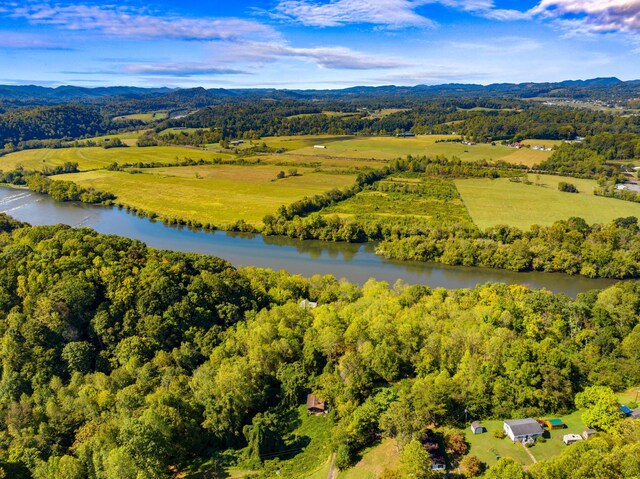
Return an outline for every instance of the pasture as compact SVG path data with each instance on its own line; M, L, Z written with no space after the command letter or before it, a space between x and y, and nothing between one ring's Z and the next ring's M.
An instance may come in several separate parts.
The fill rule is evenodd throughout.
M119 116L114 118L114 120L137 120L149 123L154 121L161 120L168 118L168 111L155 111L157 112L141 113Z
M583 217L588 223L605 223L619 217L634 216L640 217L640 204L611 198L599 197L592 194L595 181L544 175L529 175L529 180L542 186L517 183L504 179L455 179L456 186L474 222L482 229L499 224L507 224L527 230L532 224L549 225L556 221L575 216ZM561 192L556 188L559 181L564 181L575 184L580 192L576 194Z
M312 145L293 150L292 152L299 155L315 156L319 158L361 158L389 160L410 155L423 155L432 154L428 151L439 140L458 137L450 135L424 135L414 137L400 138L394 136L360 137L348 137L341 141L332 141L328 143L321 142L319 136L316 144L326 144L327 149L315 149Z
M207 166L149 169L137 174L113 171L101 170L57 176L56 179L69 180L86 187L93 187L99 190L111 192L117 196L116 202L164 217L198 221L223 226L242 219L253 225L259 225L266 214L275 212L278 207L311 195L323 193L333 188L349 187L354 183L355 175L335 175L299 170L303 175L275 180L277 174L283 168L268 165L262 166L213 165Z
M44 166L51 167L60 166L67 162L77 162L81 171L103 168L115 162L119 164L145 162L174 163L189 158L197 161L198 159L211 160L216 158L227 159L232 158L232 155L185 147L173 146L139 148L135 147L106 149L99 147L24 150L13 153L0 158L0 170L8 171L15 169L20 165L26 169L40 171Z
M285 136L265 137L251 141L247 140L237 148L240 150L246 149L252 146L259 145L265 143L268 147L276 149L284 149L289 152L311 147L315 145L327 145L339 141L343 141L352 139L357 137L344 135L340 136L330 135L297 135L295 136ZM315 153L321 152L324 150L313 149Z

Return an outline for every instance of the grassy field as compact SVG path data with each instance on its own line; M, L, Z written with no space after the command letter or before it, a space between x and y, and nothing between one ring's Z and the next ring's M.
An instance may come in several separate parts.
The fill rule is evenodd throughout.
M121 164L126 163L149 162L172 163L186 158L211 160L215 158L230 159L233 155L177 146L162 146L141 148L135 147L106 149L99 147L24 150L0 157L0 169L5 171L14 170L19 164L29 170L40 170L46 166L51 167L60 166L67 162L77 162L81 171L103 168L114 162Z
M168 111L158 111L156 112L144 113L125 115L113 118L116 120L137 120L145 122L150 122L164 119L168 118Z
M519 142L524 145L535 146L543 146L546 148L552 148L559 145L563 143L563 140L553 140L533 139L527 139Z
M114 193L117 197L117 202L137 209L155 213L162 217L174 217L222 226L242 219L257 226L266 214L274 212L280 206L311 195L323 193L335 187L341 188L352 185L356 175L335 175L304 172L301 176L291 177L273 181L281 168L274 166L248 166L223 165L145 170L140 174L101 170L59 176L55 178L74 181L80 185ZM201 178L196 179L196 172Z
M318 135L298 135L294 136L286 136L264 137L257 140L253 140L253 145L251 141L246 141L237 149L245 149L255 145L260 145L264 143L269 147L276 149L282 148L288 151L294 151L305 148L311 147L314 153L322 152L323 150L313 149L313 145L327 145L339 141L344 141L352 139L357 137L352 136Z
M535 458L539 461L548 459L560 453L564 448L569 447L562 441L564 434L580 434L588 428L581 420L582 411L576 411L569 415L559 417L567 427L563 429L551 430L546 430L546 442L536 441L535 445L529 449Z
M546 160L551 156L552 152L548 151L543 151L526 148L515 150L510 154L499 159L514 164L521 164L530 167L541 163Z
M454 181L472 219L481 229L500 224L507 224L527 229L533 224L548 225L558 220L576 216L582 217L589 223L603 223L619 217L636 216L640 217L640 204L609 198L599 197L591 194L596 181L541 175L539 182L545 186L528 185L512 182L507 179L462 179ZM565 181L575 184L581 193L575 194L560 192L557 188L558 181ZM537 175L529 175L529 180L538 183Z
M368 189L336 205L323 209L322 214L336 214L341 217L355 219L363 223L369 222L380 223L397 222L402 219L412 223L430 224L448 222L472 222L463 203L459 197L452 180L393 177L391 181L383 181L378 183L375 189Z
M318 141L313 144L327 144L327 149L315 149L312 145L298 149L292 149L293 154L315 156L321 158L335 157L350 158L369 158L388 160L409 155L424 155L429 154L430 147L436 145L436 140L457 137L449 135L425 135L408 138L386 137L350 137L344 140L325 143Z
M397 449L397 445L395 439L384 439L378 445L365 449L362 454L361 460L350 469L342 471L338 474L337 479L376 479L386 469L392 469L397 468L400 464L400 455Z

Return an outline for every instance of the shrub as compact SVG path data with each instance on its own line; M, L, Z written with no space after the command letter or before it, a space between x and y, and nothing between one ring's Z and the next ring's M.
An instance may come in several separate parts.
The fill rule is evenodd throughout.
M492 431L493 436L499 439L502 439L506 437L506 433L501 429L497 429Z
M558 186L559 191L567 192L572 193L578 193L578 191L577 187L573 184L565 182L560 182L559 181Z

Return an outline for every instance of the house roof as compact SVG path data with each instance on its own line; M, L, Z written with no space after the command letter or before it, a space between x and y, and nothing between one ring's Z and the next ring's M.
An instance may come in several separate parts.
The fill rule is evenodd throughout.
M324 410L326 405L324 401L319 400L316 396L312 394L308 394L307 399L307 409L319 409Z
M525 419L513 420L505 421L505 424L509 426L514 436L525 436L539 434L543 433L542 429L538 422L530 418Z
M547 422L553 426L558 426L563 425L563 421L559 419L553 418L555 419L548 419Z

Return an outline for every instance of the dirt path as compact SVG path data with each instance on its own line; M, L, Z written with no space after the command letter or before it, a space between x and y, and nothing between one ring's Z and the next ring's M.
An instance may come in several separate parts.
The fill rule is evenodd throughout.
M523 442L520 443L533 462L533 463L537 463L537 461L529 449Z
M337 470L335 469L335 465L336 453L333 453L331 458L329 470L328 472L327 479L334 479L337 475Z

